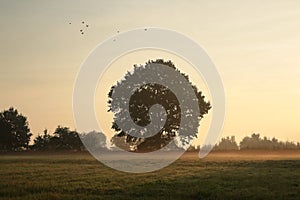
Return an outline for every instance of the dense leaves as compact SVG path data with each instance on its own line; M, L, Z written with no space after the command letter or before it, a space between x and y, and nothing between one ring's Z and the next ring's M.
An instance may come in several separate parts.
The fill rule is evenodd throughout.
M215 145L214 150L238 150L238 148L239 148L234 136L229 137L223 138L222 138L220 142L219 143Z
M177 69L171 61L165 61L160 59L155 61L148 61L145 66L134 66L133 72L128 72L122 80L112 87L108 95L109 97L109 111L114 112L115 116L112 126L116 133L116 134L112 141L115 145L126 150L133 150L136 152L148 152L157 150L165 146L176 137L176 134L179 128L183 129L190 134L188 137L192 138L196 137L197 132L200 120L206 114L207 114L211 107L210 103L205 101L201 91L198 91L197 87L193 85L189 81L189 77ZM152 105L159 104L163 106L167 113L166 122L163 128L156 135L146 138L139 138L131 135L127 132L121 129L116 123L116 119L125 121L130 120L122 115L126 112L122 112L123 108L121 107L119 102L124 101L123 96L113 98L113 92L117 90L125 93L132 89L132 85L128 84L133 79L149 79L148 66L153 63L156 63L164 65L171 68L176 72L174 76L160 73L159 69L155 69L152 76L157 76L161 79L167 79L172 84L178 84L185 89L185 87L191 87L197 99L192 99L198 103L200 112L198 117L191 117L189 122L180 125L182 112L186 116L191 115L190 110L180 105L176 96L170 89L162 85L154 83L146 83L134 92L130 99L129 106L129 112L132 119L138 126L147 126L150 122L149 111ZM189 86L179 83L179 77L184 77L189 84ZM177 145L184 145L185 141L178 141L182 143ZM194 96L188 93L186 95ZM124 88L125 84L128 88Z
M279 140L275 138L269 139L266 137L262 138L261 139L260 134L257 134L253 133L250 138L249 136L244 137L240 143L240 148L241 150L252 149L295 149L300 148L300 143L298 142L297 144L293 142L287 141L286 142L278 141Z
M30 133L30 131L28 123L27 118L21 114L19 114L17 110L11 107L11 108L0 113L0 150L3 151L16 151L24 149L28 149L29 144L32 133Z
M34 139L34 143L32 147L33 150L38 150L42 151L47 150L74 150L78 151L83 149L83 146L78 133L75 131L71 131L68 127L64 127L58 126L55 131L52 135L48 134L48 130L45 130L43 135L39 135Z

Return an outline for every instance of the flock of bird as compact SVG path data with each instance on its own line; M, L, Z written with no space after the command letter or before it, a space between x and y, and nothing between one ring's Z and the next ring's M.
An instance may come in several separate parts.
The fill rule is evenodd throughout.
M89 28L91 26L84 21L81 22L81 23L83 27L84 28L82 28L79 30L81 35L84 35L85 31L84 33L85 29L85 28ZM145 28L144 31L147 31L149 29ZM73 24L71 23L73 22L69 22L69 25ZM118 33L120 33L119 29L117 32ZM112 41L117 41L115 39Z
M83 28L79 30L80 32L80 34L84 35L84 31L86 31L83 29L88 28L89 28L89 24L88 24L84 21L82 21L81 24L82 24L84 28ZM69 22L69 25L73 24L71 23L73 22Z

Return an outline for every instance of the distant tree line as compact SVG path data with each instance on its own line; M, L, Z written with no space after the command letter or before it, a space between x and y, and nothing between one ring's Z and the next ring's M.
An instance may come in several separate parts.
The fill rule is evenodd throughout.
M222 138L221 139L216 145L204 146L203 147L197 146L193 146L188 150L193 151L199 149L208 149L213 146L213 150L214 151L218 151L231 150L229 151L238 150L276 150L291 149L289 150L296 149L300 149L300 143L298 142L292 142L288 141L284 142L277 139L273 137L272 139L268 139L267 137L260 137L260 134L253 133L251 136L245 136L239 144L239 146L235 139L235 136L228 137Z
M87 143L91 146L97 148L106 148L106 138L104 134L95 132L85 133L80 134L74 130L70 130L68 127L58 126L51 135L46 128L42 134L37 134L39 135L33 139L33 144L29 145L32 134L30 131L29 124L27 118L21 114L15 109L12 107L7 110L0 112L0 152L21 151L27 150L38 151L59 151L63 150L70 151L81 151L85 150L84 146L82 142L83 141Z
M284 142L277 139L273 137L272 139L269 139L266 137L261 138L259 134L252 133L251 137L245 136L240 143L240 148L241 150L248 149L289 149L300 149L300 144L298 141L297 143L288 141Z
M55 131L51 136L46 129L45 131L44 129L44 134L43 135L39 135L34 139L34 143L31 147L32 150L46 151L49 150L71 150L80 151L83 149L83 145L80 139L79 134L75 131L71 131L68 127L64 127L58 126Z
M106 148L106 136L102 133L101 133L94 131L90 132L86 134L86 133L79 134L79 133L75 131L71 131L68 127L64 127L58 126L53 134L49 135L47 130L44 130L44 134L42 135L38 135L34 140L34 144L30 146L31 151L32 150L41 151L64 150L81 151L85 150L84 144L82 143L88 144L91 148L95 149L99 148L104 149Z
M115 151L117 148L114 147L114 140L111 140L113 146L109 148L106 142L106 136L102 133L94 131L87 133L79 133L74 130L70 130L68 127L58 126L52 134L48 133L48 130L45 129L43 133L34 138L33 144L29 144L32 136L27 119L26 117L21 114L14 108L10 108L0 113L0 152L19 151L29 150L36 151L85 151L84 144L89 146L93 150L98 149ZM222 138L216 145L212 146L190 146L188 151L195 151L201 149L205 149L209 147L213 147L213 151L236 150L265 149L273 150L288 149L300 149L300 143L290 142L289 141L283 142L275 138L269 139L266 137L261 138L259 134L254 133L250 136L245 136L239 144L236 141L234 136ZM167 150L175 150L181 148L173 144L168 146Z

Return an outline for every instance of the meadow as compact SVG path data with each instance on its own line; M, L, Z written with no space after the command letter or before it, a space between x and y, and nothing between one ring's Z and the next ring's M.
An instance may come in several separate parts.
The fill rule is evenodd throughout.
M189 199L300 199L300 151L287 151L280 151L212 152L208 157L201 159L197 158L197 153L188 153L169 166L158 171L141 174L133 174L116 171L105 166L86 153L28 153L0 154L0 199L7 200L32 200L39 199L43 200L68 199Z

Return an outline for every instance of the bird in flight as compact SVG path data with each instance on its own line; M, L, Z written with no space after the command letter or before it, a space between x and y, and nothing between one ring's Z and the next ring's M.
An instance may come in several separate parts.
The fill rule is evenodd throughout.
M83 28L79 30L81 35L83 35L85 31L85 28L89 28L90 25L88 24L84 21L81 22L81 23L83 27ZM69 22L69 25L73 24L71 23L73 22Z

